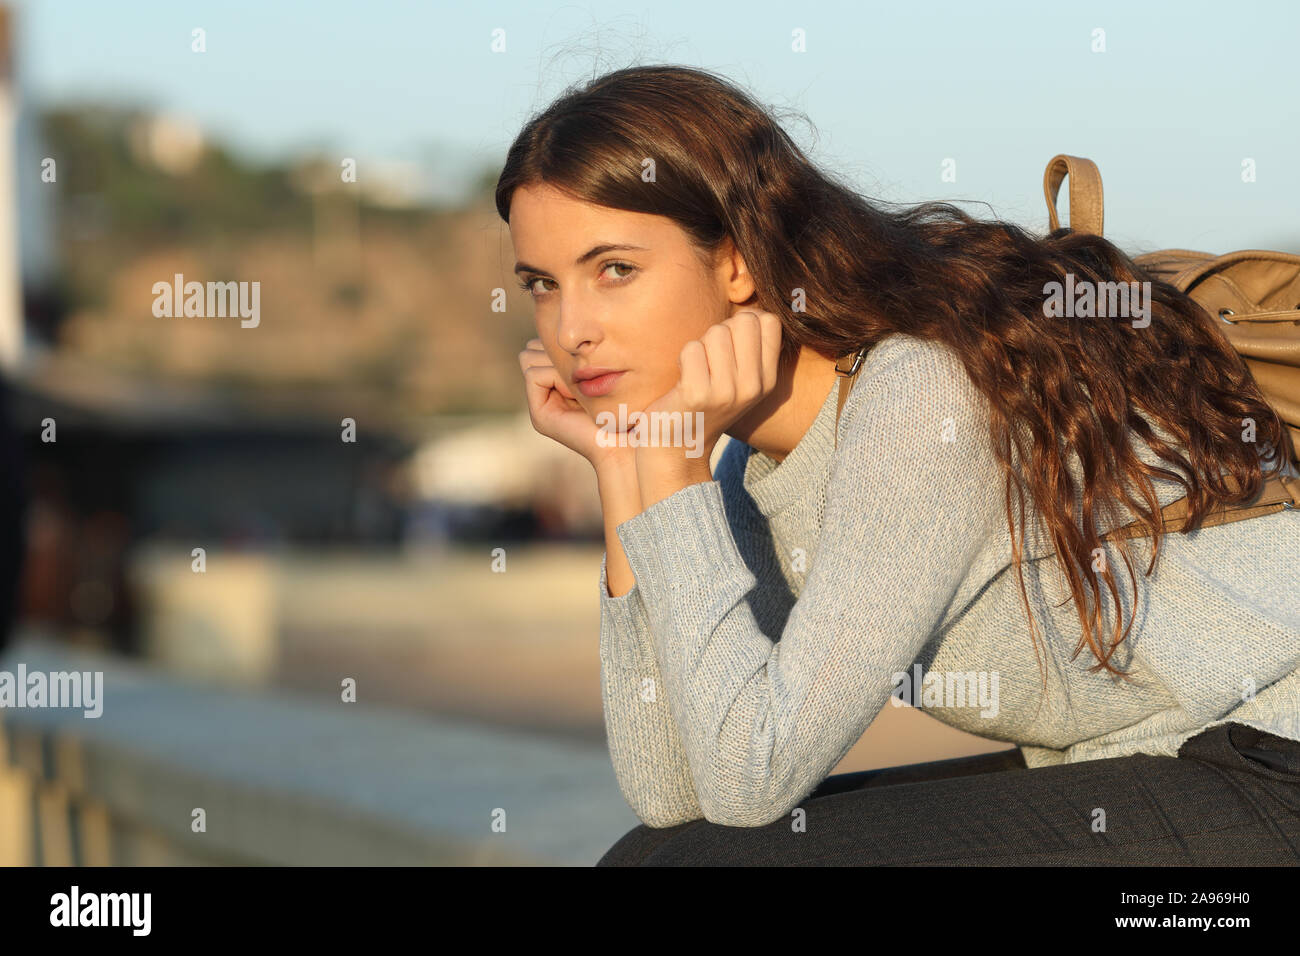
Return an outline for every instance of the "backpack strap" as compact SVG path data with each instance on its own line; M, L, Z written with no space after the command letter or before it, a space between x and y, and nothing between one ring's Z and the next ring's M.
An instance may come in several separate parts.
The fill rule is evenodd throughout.
M834 434L834 447L838 447L838 426L842 410L847 400L848 395L859 372L863 361L870 347L865 345L862 349L843 356L836 362L835 371L840 377L838 385L839 393L837 399L837 405ZM841 363L847 360L851 360L851 365L846 368L841 368Z
M1300 478L1274 474L1266 479L1259 495L1252 502L1216 509L1206 513L1200 527L1209 527L1269 514L1288 509L1300 509ZM1165 531L1175 533L1184 530L1188 511L1187 498L1185 496L1166 505L1161 511ZM1145 536L1149 533L1135 521L1101 535L1103 539L1117 540ZM1224 475L1225 483L1233 492L1239 487L1232 475Z
M1103 235L1104 207L1101 175L1097 166L1092 160L1060 153L1048 162L1044 177L1044 194L1048 205L1050 228L1054 230L1060 227L1057 209L1057 199L1062 181L1068 176L1070 227L1075 232L1096 234Z

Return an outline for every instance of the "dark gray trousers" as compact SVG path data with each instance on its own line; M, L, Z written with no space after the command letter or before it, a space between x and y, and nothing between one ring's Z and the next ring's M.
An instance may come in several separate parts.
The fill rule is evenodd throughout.
M636 827L604 854L596 866L754 865L765 866L876 865L1041 866L1176 865L1294 865L1300 862L1300 743L1239 724L1225 724L1187 739L1176 757L1143 754L1027 769L1018 749L971 757L830 776L799 805L806 813L800 826L793 815L762 827L729 827L698 820L667 828Z

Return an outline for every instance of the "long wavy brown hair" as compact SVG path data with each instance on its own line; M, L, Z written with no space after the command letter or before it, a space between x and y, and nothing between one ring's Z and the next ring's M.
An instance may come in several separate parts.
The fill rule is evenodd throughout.
M1102 642L1101 587L1089 568L1093 550L1102 545L1093 511L1123 501L1153 540L1148 576L1156 564L1162 531L1152 475L1181 483L1188 495L1190 532L1212 507L1253 498L1267 475L1263 464L1293 453L1290 437L1242 360L1203 308L1169 284L1156 280L1107 239L1060 228L1040 238L1011 223L975 219L947 202L928 202L894 211L881 209L808 159L768 111L731 82L705 70L672 66L639 66L617 70L569 90L526 124L510 148L494 194L497 212L508 223L513 191L541 181L594 204L667 217L683 228L706 259L729 236L754 276L759 307L782 317L784 350L792 354L804 345L829 358L841 357L897 332L946 343L960 356L972 381L990 402L990 444L1006 475L1005 506L1020 589L1037 655L1038 639L1025 588L1022 560L1026 485L1065 572L1083 630L1076 655L1086 642L1099 662L1091 668L1129 677L1109 660L1133 627L1116 619L1109 644ZM1151 282L1149 326L1069 316L1044 321L1045 285L1069 273L1079 282ZM1074 517L1075 487L1066 460L1076 453L1084 476L1082 524ZM1176 470L1149 467L1134 453L1129 435L1137 435ZM1271 454L1264 458L1241 434L1243 419L1252 419ZM1135 593L1137 585L1127 541L1118 541ZM1100 574L1116 604L1122 603L1108 567ZM791 307L795 288L805 289L806 311ZM1021 540L1012 513L1013 488L1019 505ZM1143 414L1177 442L1162 442ZM1237 480L1237 491L1224 483L1221 468ZM652 159L653 184L642 177Z

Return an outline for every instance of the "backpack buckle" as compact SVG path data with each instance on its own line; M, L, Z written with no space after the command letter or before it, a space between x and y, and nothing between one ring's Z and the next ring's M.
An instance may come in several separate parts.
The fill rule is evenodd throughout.
M869 346L865 346L855 354L852 366L847 370L840 368L838 360L835 366L835 372L842 376L848 376L856 374L869 350Z

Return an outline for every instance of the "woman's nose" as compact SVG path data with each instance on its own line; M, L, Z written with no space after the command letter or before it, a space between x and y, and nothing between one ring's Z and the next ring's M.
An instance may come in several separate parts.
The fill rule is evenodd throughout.
M560 346L572 354L576 354L585 347L589 347L600 341L602 332L599 320L593 317L592 312L576 307L567 307L562 303L557 328L557 340Z

